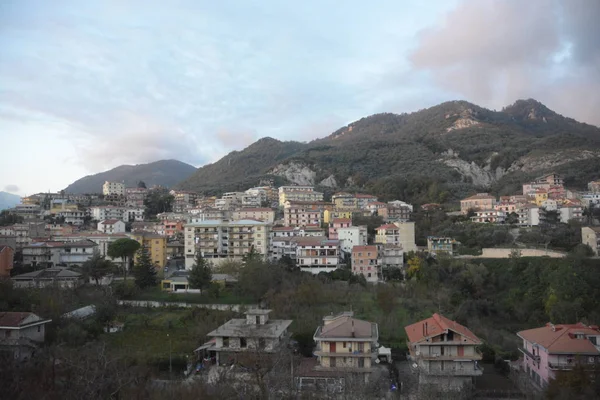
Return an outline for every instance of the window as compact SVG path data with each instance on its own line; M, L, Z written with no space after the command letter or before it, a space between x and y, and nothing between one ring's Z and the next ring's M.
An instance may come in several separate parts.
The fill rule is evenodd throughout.
M590 336L589 338L590 342L596 346L597 344L597 337L595 336Z
M41 325L38 325L37 330L38 333L41 332Z
M12 330L11 332L11 330L7 330L5 333L5 337L7 338L11 337Z
M240 339L240 347L242 348L246 348L247 346L247 339L243 337L241 338Z
M229 347L229 337L223 337L223 347Z
M346 348L347 346L347 342L343 342L343 348Z
M259 338L258 343L259 348L261 349L266 347L266 340L263 338Z

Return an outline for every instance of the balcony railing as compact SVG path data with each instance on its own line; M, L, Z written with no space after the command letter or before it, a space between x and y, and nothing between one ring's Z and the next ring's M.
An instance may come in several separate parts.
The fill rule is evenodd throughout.
M539 355L535 355L526 349L524 348L519 347L519 352L520 350L523 354L537 362L541 361L540 360L540 356Z
M467 355L450 355L444 354L446 355L434 354L421 354L415 358L418 358L416 359L429 360L481 360L483 356L480 351L476 350L475 354Z
M598 366L594 363L587 363L574 361L572 362L554 362L556 363L549 362L548 365L550 369L555 370L570 370L574 368L576 366L581 367L585 369L594 369Z

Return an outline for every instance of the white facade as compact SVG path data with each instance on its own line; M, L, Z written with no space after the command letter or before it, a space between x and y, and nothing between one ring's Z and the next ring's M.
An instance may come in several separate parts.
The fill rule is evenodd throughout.
M76 210L65 210L63 211L58 212L57 216L66 218L65 219L65 223L74 225L78 226L83 224L84 223L85 213L84 211Z
M97 228L99 232L106 233L124 233L126 230L125 226L125 222L118 220L103 220L98 223Z
M130 207L123 210L122 219L126 222L135 222L144 221L144 217L145 207Z
M121 207L113 206L98 206L90 208L92 219L99 221L110 219L117 219L122 220L124 214L125 208Z
M340 249L338 240L329 240L325 238L314 238L298 239L296 250L296 262L302 271L309 272L313 274L317 274L321 272L332 272L340 266Z
M342 251L349 254L354 246L362 246L367 245L367 230L366 226L350 226L352 227L340 228L338 230L338 239L340 242L340 247Z
M114 195L125 196L125 187L124 183L116 182L112 182L106 181L103 185L103 195L107 196L108 195Z

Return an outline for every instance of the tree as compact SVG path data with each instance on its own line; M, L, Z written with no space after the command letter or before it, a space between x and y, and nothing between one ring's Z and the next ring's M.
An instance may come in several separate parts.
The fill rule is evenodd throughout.
M83 271L91 278L95 280L97 286L99 284L99 280L108 274L114 269L114 264L110 261L105 259L103 255L102 257L99 252L95 251L92 257L85 262L82 267Z
M148 191L148 193L144 201L146 208L145 212L147 216L151 218L156 216L157 214L165 212L172 212L172 205L174 198L167 190L163 189L153 189Z
M7 210L4 210L0 212L0 226L5 226L12 225L18 223L22 223L24 219L20 216L12 213Z
M209 287L211 283L212 277L212 271L210 266L208 262L202 256L200 252L197 252L195 262L189 275L188 280L190 288L203 290Z
M135 284L141 289L154 286L157 284L157 274L155 266L152 262L148 248L143 246L137 251L137 260L134 266L133 272L135 279Z
M141 188L146 189L147 187L145 182L140 180L137 184L137 188Z
M244 265L251 264L257 262L262 261L263 258L262 255L255 250L254 246L252 246L249 252L243 255L242 259L244 264Z
M112 258L121 258L123 263L123 269L124 277L126 280L129 262L133 256L140 248L140 243L135 240L127 238L123 238L115 241L109 244L107 251L107 255Z

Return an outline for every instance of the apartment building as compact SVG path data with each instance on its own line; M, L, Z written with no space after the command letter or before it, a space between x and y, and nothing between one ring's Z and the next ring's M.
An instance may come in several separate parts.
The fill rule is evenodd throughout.
M519 349L523 355L522 362L522 372L526 373L531 382L539 389L545 389L551 381L560 374L568 373L577 366L592 371L597 368L600 363L600 331L598 326L590 326L580 323L574 324L553 324L549 323L542 327L521 331L516 334L522 341L522 345Z
M358 200L356 195L343 192L335 193L332 197L332 202L334 205L335 209L339 210L343 210L347 209L351 210L359 208L358 205Z
M140 207L144 206L144 201L147 195L148 189L144 188L134 188L125 188L126 206L129 207Z
M280 207L283 207L287 201L307 201L311 202L316 201L323 201L323 193L314 191L314 186L282 186L278 188L279 198L279 203Z
M592 181L588 183L588 190L592 193L600 193L600 180L595 180L597 181Z
M90 208L90 212L93 219L99 221L110 219L114 219L123 220L123 214L126 208L115 206L96 206Z
M216 265L225 260L234 260L241 261L244 255L252 249L266 257L269 252L269 240L271 225L265 222L247 219L230 221L216 220L208 220L185 224L185 263L188 270L193 266L196 253L200 252L204 258Z
M436 255L440 253L444 254L453 255L457 255L458 242L454 239L450 237L445 237L427 236L427 244L428 252L433 255Z
M97 231L104 233L123 233L126 231L125 224L122 220L114 219L105 220L101 221L97 224Z
M125 187L124 183L120 182L113 182L105 181L102 188L102 192L104 196L109 196L114 195L121 196L125 196Z
M329 239L334 240L338 240L338 230L343 228L347 228L351 226L352 226L352 219L346 218L335 218L329 225L329 230L328 235Z
M404 269L404 251L401 245L389 244L382 244L378 245L382 268L395 268Z
M387 207L381 208L378 211L378 215L382 217L385 221L390 222L399 221L404 222L409 221L412 213L412 209L405 205L400 206L396 206L388 203Z
M375 283L382 280L381 259L383 254L380 254L378 245L367 245L365 246L354 246L352 250L352 261L351 263L352 273L356 275L363 275L367 282Z
M340 248L342 252L347 253L351 253L354 246L362 246L367 245L368 238L367 227L365 226L350 226L343 228L338 228L337 233L337 238L340 243Z
M46 268L60 265L69 267L72 266L80 266L92 257L95 249L97 248L97 244L88 240L79 240L70 242L48 241L33 242L23 247L22 253L23 255L23 264L35 267L41 267Z
M166 248L167 240L166 236L150 232L132 232L129 236L134 240L138 241L140 245L148 249L152 262L156 267L161 269L164 268L167 263L167 250ZM137 253L134 259L134 263L137 262Z
M339 218L352 219L354 215L355 209L348 209L328 208L323 209L323 222L327 224L331 223L334 219Z
M331 272L338 268L340 264L340 249L338 240L330 240L324 237L306 237L302 238L298 237L296 240L296 262L302 271L310 272L316 275L321 272Z
M519 206L517 210L518 220L518 224L521 226L538 226L540 223L540 208L532 204L524 204Z
M83 210L72 209L70 210L62 210L55 214L58 217L64 218L64 223L71 224L77 226L83 225L85 220L86 214Z
M465 215L471 210L492 210L495 204L496 198L487 193L478 193L474 195L464 199L460 201L461 205L461 213Z
M474 378L482 375L483 371L478 363L482 358L482 353L476 348L482 344L481 340L466 327L437 313L431 317L405 327L408 348L413 365L419 375L419 383L438 385L447 390L459 390L472 387Z
M317 371L336 372L340 374L357 374L367 383L377 357L377 343L379 336L377 323L354 318L352 310L335 315L324 316L322 325L318 326L313 336L316 346L314 353L317 358L317 364L313 369Z
M501 224L505 223L507 215L505 211L496 210L492 209L486 209L480 210L475 211L475 215L471 217L471 221L477 223L496 223Z
M417 251L417 247L415 241L415 222L395 222L390 224L386 224L376 228L376 234L375 243L381 244L401 245L404 252Z
M236 210L232 212L232 219L236 220L249 219L253 219L265 222L272 224L275 218L275 212L272 208L250 207L248 208L243 208Z
M181 233L182 235L184 231L184 222L180 220L163 220L163 226L164 230L163 234L168 237L174 237Z
M315 225L320 226L322 221L322 211L315 205L308 202L294 202L288 201L285 203L284 214L284 226L292 226L303 227L309 225Z

